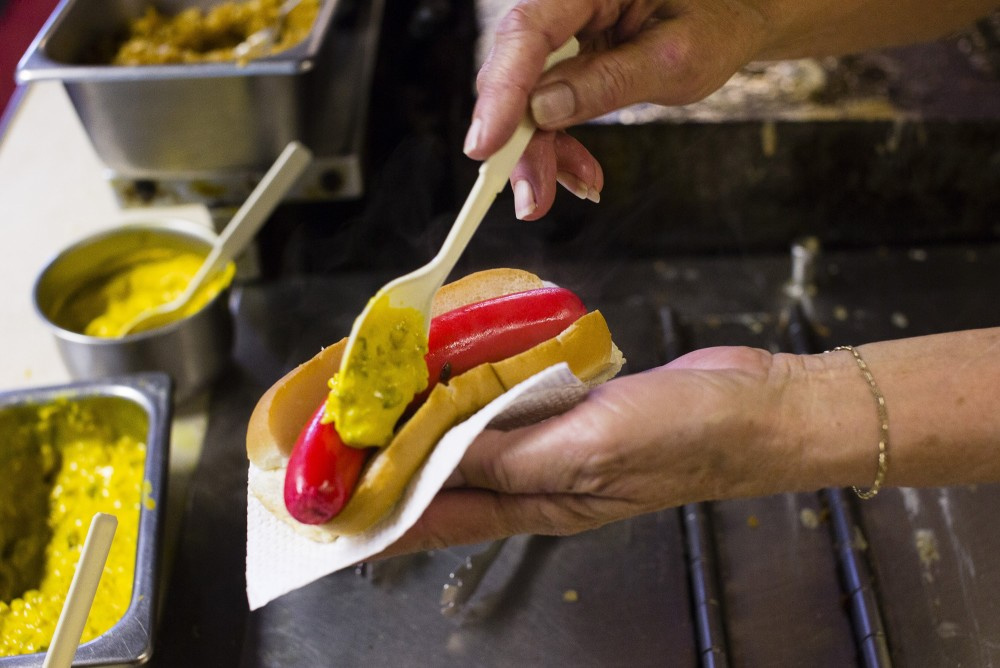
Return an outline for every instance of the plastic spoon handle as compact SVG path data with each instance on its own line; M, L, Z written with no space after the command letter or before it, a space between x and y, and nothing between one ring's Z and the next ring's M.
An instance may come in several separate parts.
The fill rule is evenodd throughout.
M292 142L285 148L248 198L239 209L221 234L202 266L185 291L185 295L190 298L203 280L213 275L224 267L240 253L254 237L270 214L277 206L310 162L311 154L301 143Z
M177 312L189 302L203 284L242 252L311 161L311 152L299 142L294 141L288 144L216 240L206 258L180 295L169 302L143 312L122 328L121 336L127 335L136 329L138 325Z
M97 513L93 518L74 574L49 647L43 663L43 668L59 668L71 666L99 585L117 527L118 521L114 515Z
M536 129L530 114L525 112L510 139L480 166L479 175L454 224L438 253L428 266L434 268L434 275L440 278L440 285L454 266L498 194L504 189L516 164L524 152ZM579 43L575 38L571 38L549 56L545 65L546 71L558 63L574 56L579 52Z
M378 291L355 320L345 348L341 369L351 369L356 342L366 328L368 317L379 297L386 297L393 307L415 309L423 315L425 333L429 330L432 298L453 268L499 192L504 188L518 160L523 153L536 128L527 109L512 137L495 153L480 166L479 175L440 249L431 261L411 272L389 282ZM568 42L551 54L546 63L546 69L578 53L579 45L575 38L570 38Z

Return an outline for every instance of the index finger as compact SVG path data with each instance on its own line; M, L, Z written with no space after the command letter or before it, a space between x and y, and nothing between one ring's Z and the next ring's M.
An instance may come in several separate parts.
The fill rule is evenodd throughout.
M547 57L591 21L586 1L573 0L552 3L535 0L522 0L504 16L497 26L491 51L477 77L478 96L464 149L469 158L484 160L498 150L511 135L528 108L528 97L542 74Z

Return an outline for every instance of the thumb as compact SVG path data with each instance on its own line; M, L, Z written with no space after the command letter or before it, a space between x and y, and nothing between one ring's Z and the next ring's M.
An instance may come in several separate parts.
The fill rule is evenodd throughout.
M705 57L706 52L719 46L709 35L695 35L695 25L675 20L664 20L647 28L627 41L606 49L589 51L562 63L543 74L530 96L530 106L536 125L545 130L562 129L640 102L674 105L687 104L704 98L725 83L739 65L719 56Z

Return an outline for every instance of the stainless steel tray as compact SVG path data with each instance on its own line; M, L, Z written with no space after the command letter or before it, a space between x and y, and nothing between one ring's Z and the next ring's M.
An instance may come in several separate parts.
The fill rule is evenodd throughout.
M148 482L140 517L134 580L130 606L120 621L103 635L80 646L73 665L133 665L146 662L151 656L158 600L163 529L163 514L166 507L167 475L172 410L171 401L172 386L168 375L160 373L148 373L34 389L7 391L0 393L0 412L16 411L61 400L88 402L116 402L127 404L123 409L137 416L144 416L145 420L131 421L121 428L140 431L145 426L145 432L137 436L146 440L144 480ZM0 668L10 668L42 665L43 654L35 653L0 658Z
M95 46L115 40L131 19L141 15L150 0L124 0L112 4L97 0L62 0L48 20L17 67L18 82L61 80L101 160L118 174L139 178L223 173L237 171L263 171L287 143L295 138L315 149L325 128L311 118L330 109L331 68L339 66L327 51L332 22L340 4L335 0L325 0L308 38L291 49L241 65L235 62L174 65L124 66L90 63ZM192 6L211 6L210 0L164 0L155 4L167 15Z

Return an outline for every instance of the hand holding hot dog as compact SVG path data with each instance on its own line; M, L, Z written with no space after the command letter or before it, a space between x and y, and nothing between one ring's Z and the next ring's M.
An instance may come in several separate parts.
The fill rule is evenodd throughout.
M972 22L996 6L992 0L964 0L952 3L928 3L921 0L881 0L875 3L859 0L658 0L650 3L631 0L520 0L497 26L494 46L477 79L478 97L464 148L470 158L484 160L505 142L528 106L538 127L548 132L538 132L511 176L518 218L535 221L548 211L554 200L557 181L581 198L597 200L605 182L600 164L581 144L561 130L637 102L677 105L694 102L712 93L749 61L833 55L935 38ZM581 43L581 54L542 74L545 56L574 34Z
M445 433L512 387L561 362L583 383L598 384L618 373L624 361L600 312L588 312L580 298L567 289L547 286L536 275L517 270L498 269L474 273L441 288L436 295L427 345L411 340L415 325L387 310L363 344L365 365L356 385L345 385L339 377L345 339L331 346L282 377L260 398L248 425L247 450L250 461L250 491L270 513L312 540L325 541L369 531L395 508L412 479ZM340 406L357 407L359 395L391 410L391 423L384 420L386 412L356 411L351 421L329 409L335 396ZM384 432L386 436L373 441L368 436ZM417 388L408 393L400 391L401 385Z
M455 474L414 527L384 556L457 544L470 544L516 534L567 535L640 514L699 500L765 492L786 487L790 481L778 472L767 482L750 473L761 450L747 441L757 437L746 415L771 416L779 409L766 391L773 368L781 365L768 352L744 348L722 348L699 351L662 368L613 380L593 390L585 401L566 413L539 424L510 432L486 431L473 443ZM742 486L725 484L730 480L744 479Z
M486 432L473 443L448 486L440 492L418 523L382 556L452 545L469 544L521 533L566 535L646 512L704 500L720 500L852 485L869 486L875 471L873 399L851 355L843 352L812 355L775 354L752 348L726 347L698 350L652 371L614 379L592 390L585 401L561 416L512 432ZM866 344L863 353L888 401L893 423L891 464L886 481L887 486L927 486L1000 481L1000 459L995 456L1000 423L995 388L1000 379L1000 327Z
M562 415L510 432L485 431L469 449L449 482L405 536L385 552L385 556L446 545L467 544L519 533L569 534L640 514L693 502L812 490L833 486L868 486L874 474L872 395L850 354L790 355L740 347L700 349L656 369L595 385L583 402ZM866 344L863 353L889 403L893 424L890 467L885 486L968 484L1000 480L1000 458L995 457L1000 415L995 409L995 388L1000 379L1000 327ZM277 382L262 398L250 421L247 442L252 467L283 481L293 442L323 398L329 373L337 368L339 348L333 345ZM374 475L360 496L366 499L347 527L332 523L325 540L343 530L362 531L395 501L372 503L386 482L396 496L407 483L407 476ZM607 357L611 338L598 312L590 312L568 328L585 348L597 352L592 369L617 373L622 358ZM265 486L252 492L275 512L282 512L280 481L274 491ZM450 312L480 298L474 288L441 309ZM511 287L510 292L538 289L534 282ZM584 320L598 325L592 331L577 329ZM592 377L599 383L608 376L600 373ZM455 424L449 416L439 428ZM553 362L546 354L541 369ZM552 340L540 344L551 352ZM436 408L424 412L441 417Z

